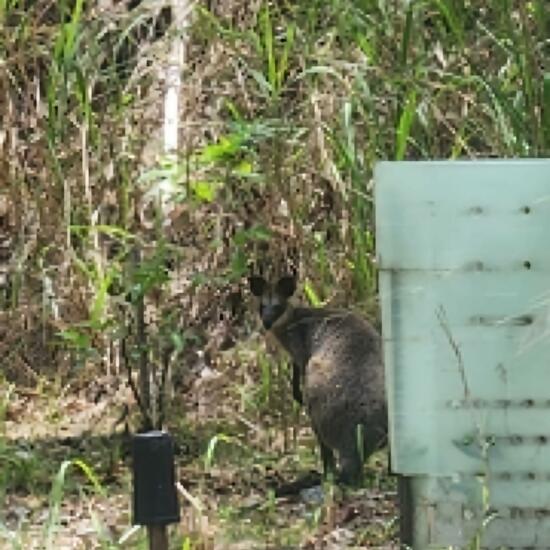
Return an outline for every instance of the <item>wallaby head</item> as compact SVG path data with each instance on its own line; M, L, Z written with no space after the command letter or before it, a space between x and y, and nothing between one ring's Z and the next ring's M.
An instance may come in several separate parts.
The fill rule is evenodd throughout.
M289 306L288 300L294 293L296 289L296 281L294 277L288 276L281 277L274 285L270 284L262 276L251 276L249 280L250 289L253 295L257 297L259 301L259 314L264 327L267 330L271 329L278 320L283 317Z

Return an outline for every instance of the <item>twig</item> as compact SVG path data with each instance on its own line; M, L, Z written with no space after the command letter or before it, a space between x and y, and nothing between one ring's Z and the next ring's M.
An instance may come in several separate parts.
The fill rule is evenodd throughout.
M150 384L147 345L147 337L145 321L145 302L143 290L140 287L135 309L136 315L136 340L139 352L139 360L138 364L139 370L140 394L143 407L142 412L145 410L144 419L144 429L152 429L154 425L151 416L151 389ZM133 267L135 275L141 262L141 254L140 247L136 245L133 252Z
M161 362L162 364L161 377L158 394L159 419L158 422L161 428L164 422L165 408L165 402L167 398L165 394L167 375L170 366L170 362L171 354L169 349L166 347L162 353Z
M453 337L451 332L445 310L441 304L436 311L436 315L440 325L449 343L457 361L457 363L463 386L465 402L470 402L471 396L466 374L462 355L459 346Z
M146 425L152 426L152 421L148 409L146 408L139 391L133 378L132 377L132 372L131 363L128 359L126 351L126 340L127 339L123 338L121 344L121 354L123 358L124 365L127 375L127 381L130 388L143 417Z
M176 487L178 491L193 507L196 511L202 514L204 507L202 503L188 491L184 488L180 481L176 482Z

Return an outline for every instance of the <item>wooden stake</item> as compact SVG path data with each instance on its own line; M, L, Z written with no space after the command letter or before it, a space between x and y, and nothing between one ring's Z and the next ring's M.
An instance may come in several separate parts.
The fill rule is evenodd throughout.
M168 550L168 533L166 525L150 525L152 526L147 526L147 530L149 543L149 550Z

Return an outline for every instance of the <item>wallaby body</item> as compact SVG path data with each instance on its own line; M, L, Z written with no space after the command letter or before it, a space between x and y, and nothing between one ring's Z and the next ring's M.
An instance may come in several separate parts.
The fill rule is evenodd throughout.
M294 361L293 390L295 398L302 397L320 446L325 472L334 471L336 453L339 464L339 480L349 484L361 481L363 461L378 448L384 445L387 431L387 419L380 337L369 323L357 315L348 311L320 308L293 307L287 300L294 292L295 283L292 278L282 278L273 288L260 278L251 278L251 291L260 298L260 314L265 327L271 332ZM297 390L297 379L300 381L301 396Z

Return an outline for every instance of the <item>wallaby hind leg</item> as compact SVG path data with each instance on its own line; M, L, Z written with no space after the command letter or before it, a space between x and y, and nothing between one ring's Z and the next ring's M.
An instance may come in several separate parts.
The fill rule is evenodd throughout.
M338 482L343 484L356 486L361 485L363 478L363 460L365 455L362 448L363 442L354 434L350 433L349 437L345 437L337 450L338 454L339 464Z
M386 437L382 429L378 430L372 428L366 432L356 430L354 435L351 434L343 441L338 449L338 455L340 467L338 481L350 485L361 485L363 481L363 463L375 452L383 447L386 442Z
M323 475L326 480L330 475L335 477L337 473L335 456L332 448L325 444L320 436L318 431L315 426L313 428L320 450L321 459L323 467Z
M299 366L294 362L292 365L292 390L294 399L299 405L303 405L302 382L301 370Z
M317 437L320 447L321 458L323 466L323 473L326 480L330 475L334 476L337 472L336 471L336 463L334 453L331 448L327 446Z
M340 453L339 459L340 463L340 468L338 476L338 482L347 485L357 486L362 484L363 480L363 464L359 452L356 451L352 453L347 451L344 453Z

